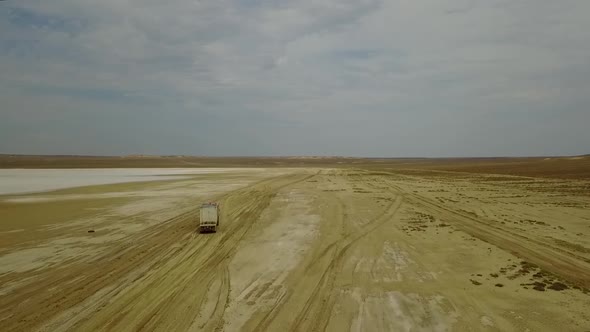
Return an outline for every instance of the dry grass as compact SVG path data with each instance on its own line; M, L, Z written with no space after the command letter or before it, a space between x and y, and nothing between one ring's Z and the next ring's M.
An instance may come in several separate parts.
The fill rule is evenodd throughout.
M390 171L409 175L430 176L444 175L445 177L456 176L460 177L472 174L495 174L499 175L533 177L568 179L590 179L590 156L573 158L569 157L547 158L467 158L445 159L427 159L402 162L395 160L391 162L378 164L372 163L364 165L368 169L377 170L386 168ZM518 181L518 178L513 178L498 176L489 178L488 181Z

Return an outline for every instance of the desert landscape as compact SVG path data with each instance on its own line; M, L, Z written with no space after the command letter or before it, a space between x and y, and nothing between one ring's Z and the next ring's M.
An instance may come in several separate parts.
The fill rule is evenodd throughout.
M2 156L0 178L0 325L3 331L494 331L590 331L590 157L465 159L264 158L130 157L126 158ZM199 234L199 204L209 201L220 202L221 217L218 233ZM45 182L35 188L31 173ZM74 175L82 180L63 183Z
M334 0L262 1L231 0L117 1L0 1L0 332L138 332L233 331L256 332L444 332L449 331L590 332L590 73L590 1L439 1Z

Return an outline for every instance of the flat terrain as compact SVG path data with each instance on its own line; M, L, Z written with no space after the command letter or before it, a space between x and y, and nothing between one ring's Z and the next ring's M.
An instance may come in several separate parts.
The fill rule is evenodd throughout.
M7 168L56 168L60 169L77 168L127 168L160 167L183 168L192 167L196 168L209 167L302 167L345 168L394 169L398 171L430 171L435 170L487 174L498 174L571 179L585 179L590 180L590 155L567 157L533 157L511 158L361 158L339 157L203 157L181 156L131 156L111 157L89 156L44 156L4 155L0 154L0 169Z
M559 169L544 168L543 173L528 172L515 161L496 172L472 166L480 161L453 164L413 161L401 162L362 161L328 168L300 165L296 168L271 168L196 175L189 178L71 188L45 193L0 196L0 325L3 331L199 331L578 331L590 331L590 181L585 177L586 167L572 168L575 176L559 177ZM219 233L198 234L198 203L211 200L220 201L222 214Z

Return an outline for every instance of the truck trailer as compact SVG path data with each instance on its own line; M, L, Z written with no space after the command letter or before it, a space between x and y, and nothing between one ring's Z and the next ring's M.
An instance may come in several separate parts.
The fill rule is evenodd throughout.
M201 205L200 212L200 220L199 231L200 233L209 232L216 232L219 225L219 205L216 203L205 203Z

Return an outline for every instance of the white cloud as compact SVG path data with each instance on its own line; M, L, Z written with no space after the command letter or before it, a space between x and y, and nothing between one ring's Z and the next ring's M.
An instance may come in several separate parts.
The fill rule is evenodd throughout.
M27 124L39 132L48 131L34 116L49 112L63 118L80 116L90 109L98 126L108 126L117 110L134 115L139 127L157 128L157 122L166 122L162 141L129 139L123 134L119 145L101 149L101 153L120 153L119 147L153 153L217 153L205 144L180 143L175 128L189 129L187 122L208 121L181 137L200 141L215 139L221 154L293 154L468 155L584 153L585 146L575 142L556 141L550 126L542 126L550 138L532 143L523 139L532 128L528 116L555 122L553 114L560 113L559 121L569 121L555 126L587 142L590 138L579 119L590 119L584 108L589 100L590 27L585 17L590 7L587 1L469 1L465 0L393 1L362 0L246 1L118 1L81 2L72 0L38 1L1 2L0 7L0 98L5 101L1 113L10 114L10 121L0 124L0 151L31 153L94 153L97 143L75 139L76 131L66 124L53 126L48 135L65 146L46 143L53 140L40 140L27 144L13 144L27 139L17 127ZM465 143L473 133L468 127L488 126L503 135L494 136L491 130L480 147ZM97 127L96 134L109 132L108 128ZM274 144L261 144L270 138ZM507 145L505 136L514 140Z

